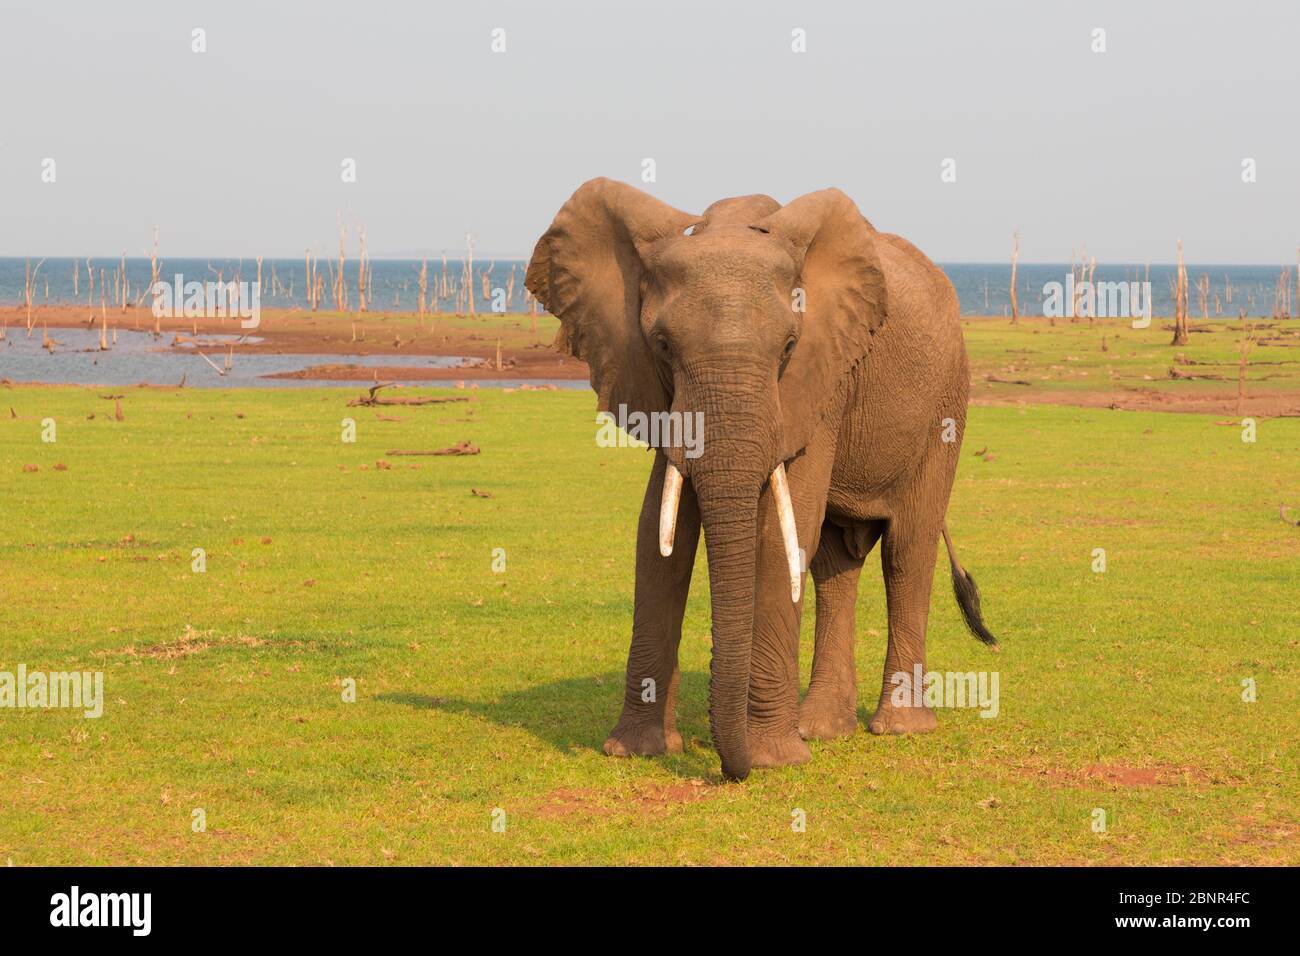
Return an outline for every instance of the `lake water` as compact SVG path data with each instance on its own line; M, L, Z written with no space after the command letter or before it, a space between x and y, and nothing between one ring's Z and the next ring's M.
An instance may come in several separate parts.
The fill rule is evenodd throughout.
M1295 262L1288 265L1187 265L1194 318L1201 316L1195 286L1204 274L1210 283L1209 312L1214 317L1216 293L1223 316L1235 318L1243 305L1251 316L1271 316L1277 279L1283 268L1291 269L1292 311L1296 312ZM1009 315L1009 263L941 264L956 289L964 315ZM112 297L112 271L120 266L117 259L91 260L97 283L91 299L85 260L75 260L76 287L74 292L74 259L50 257L41 265L35 285L35 303L99 302L100 269L106 270ZM416 260L372 260L373 287L371 311L414 311L418 308L420 262ZM492 298L483 296L483 277L486 272L488 290L497 289L506 312L525 310L523 279L525 262L517 261L475 262L473 283L476 311L491 312ZM307 307L305 265L302 260L263 260L261 307L268 308ZM255 260L191 259L162 259L161 276L170 283L178 272L189 282L237 278L251 282L258 276ZM1069 264L1021 263L1017 279L1020 313L1039 316L1046 282L1064 282ZM465 271L463 262L448 260L445 284L441 260L428 260L428 307L455 312ZM23 302L25 259L0 258L0 306ZM1149 268L1155 316L1173 315L1171 292L1174 266L1154 264ZM131 302L142 298L151 276L149 259L127 258L126 269ZM1145 278L1144 265L1098 264L1094 279L1099 282L1133 281ZM353 308L356 302L357 261L349 260L344 267ZM318 264L326 285L324 308L330 308L328 264Z
M169 348L170 334L156 340L151 333L119 330L116 343L107 351L99 351L99 330L58 328L49 331L50 338L59 343L52 354L43 349L41 331L35 328L29 339L25 329L10 327L0 346L0 378L14 381L124 386L137 384L176 385L184 375L186 387L304 387L333 386L354 389L368 387L369 381L353 381L265 378L269 374L292 372L316 365L360 364L365 366L450 368L460 364L460 357L411 355L407 356L376 355L356 356L297 354L234 354L231 368L222 375L204 357L224 371L228 351L221 349ZM552 384L568 388L586 388L588 383L563 380L528 380L530 384ZM518 386L521 380L469 380L481 387ZM450 381L383 379L428 387L449 387ZM232 342L238 336L204 335L203 342Z

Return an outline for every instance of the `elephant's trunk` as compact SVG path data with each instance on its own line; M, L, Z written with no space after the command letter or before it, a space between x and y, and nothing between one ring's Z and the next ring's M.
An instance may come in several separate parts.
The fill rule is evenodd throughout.
M706 541L712 608L712 655L710 671L710 723L715 747L721 758L723 774L730 779L743 780L750 774L750 761L746 732L755 593L757 503L764 473L695 468L691 471Z
M751 767L746 734L756 586L757 507L762 488L775 467L780 435L775 383L755 375L742 365L715 361L709 369L694 369L687 391L693 407L703 412L703 444L699 458L683 462L697 498L706 545L711 593L713 646L710 685L710 725L725 777L737 780L747 777Z

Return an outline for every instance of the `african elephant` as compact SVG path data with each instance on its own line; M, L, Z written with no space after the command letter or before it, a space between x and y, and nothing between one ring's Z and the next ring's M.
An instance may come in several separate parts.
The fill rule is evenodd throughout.
M927 731L936 725L930 708L891 705L889 675L924 667L927 618L938 539L946 539L957 600L969 629L991 646L997 643L982 621L976 583L958 562L944 522L964 429L969 383L957 298L946 276L910 242L875 230L847 195L835 188L810 193L784 206L762 194L718 201L701 216L690 215L625 184L602 178L586 182L567 200L535 247L525 285L561 323L555 347L586 361L601 411L702 413L703 443L696 458L670 443L656 449L638 525L633 629L622 715L603 748L611 755L656 754L682 747L675 720L681 625L701 528L705 537L713 619L708 716L725 777L744 780L752 768L802 763L811 757L805 740L849 734L857 728L854 623L857 581L864 559L880 538L889 617L885 683L869 729L876 734ZM797 659L805 564L809 564L816 592L815 650L810 687L800 703Z

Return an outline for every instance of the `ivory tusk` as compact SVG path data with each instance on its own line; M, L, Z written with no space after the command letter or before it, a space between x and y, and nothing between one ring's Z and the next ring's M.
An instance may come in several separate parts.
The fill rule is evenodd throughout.
M792 602L798 603L801 592L802 570L795 520L784 465L779 463L774 470L771 477L771 483L789 569Z
M659 548L662 556L667 557L671 555L673 550L676 524L683 481L683 477L673 463L668 461L664 475L659 526Z

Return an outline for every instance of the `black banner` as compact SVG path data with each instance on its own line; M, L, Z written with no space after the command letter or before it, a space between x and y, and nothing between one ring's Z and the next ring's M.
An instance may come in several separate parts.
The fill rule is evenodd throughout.
M724 934L762 935L785 915L793 932L813 913L843 912L849 932L854 918L871 916L875 933L886 919L900 932L975 943L1000 930L1042 929L1061 939L1124 938L1186 942L1194 936L1227 945L1261 929L1277 932L1288 922L1281 914L1288 871L1264 869L899 869L895 870L653 869L40 869L0 868L0 913L7 940L66 937L213 943L251 939L333 943L372 939L374 930L427 932L433 922L486 929L493 934L531 933L533 940L605 926L654 933L691 924L714 925L726 911Z

